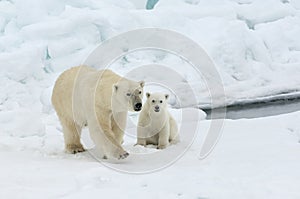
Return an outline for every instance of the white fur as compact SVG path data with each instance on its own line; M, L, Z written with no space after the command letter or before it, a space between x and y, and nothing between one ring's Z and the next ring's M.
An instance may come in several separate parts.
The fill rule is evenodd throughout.
M84 149L80 141L81 130L84 126L88 126L91 138L99 150L103 153L104 157L125 158L129 155L122 147L124 131L126 125L127 111L133 111L135 103L141 102L144 82L137 82L126 79L109 70L98 71L88 66L78 66L70 69L61 74L57 80L54 87L52 97L52 102L62 125L63 129L66 151L71 153L82 152ZM127 93L132 94L127 97Z
M167 108L167 103L168 95L161 93L152 93L154 94L146 93L147 100L143 107L139 117L138 127L137 132L138 138L136 144L146 146L147 144L151 144L158 145L158 149L163 149L167 147L171 143L175 143L179 141L178 128L176 122L172 116L169 112ZM158 112L155 111L155 107L160 107Z

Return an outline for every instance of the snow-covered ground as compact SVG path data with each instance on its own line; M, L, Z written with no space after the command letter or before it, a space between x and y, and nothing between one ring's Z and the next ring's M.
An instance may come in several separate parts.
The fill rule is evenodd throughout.
M192 145L182 158L168 167L161 170L141 175L118 172L108 167L127 166L139 168L140 162L136 162L131 159L123 161L121 165L116 163L109 163L105 166L94 159L87 152L75 155L65 154L63 150L62 133L56 129L57 125L54 118L48 118L45 136L12 137L6 138L1 135L0 142L0 154L1 162L0 177L0 198L117 198L218 198L270 198L279 199L283 198L296 199L300 197L299 185L300 181L299 162L300 138L300 129L299 124L300 112L290 114L260 119L242 120L226 120L221 138L212 154L203 160L199 160L199 153L203 136L210 126L211 121L206 120L200 121L197 137ZM186 128L180 133L183 138L188 132L188 127L193 121L186 121ZM143 164L155 165L159 159L147 159ZM126 148L133 149L134 140L127 139ZM150 149L159 157L162 152L155 149ZM172 147L165 150L171 151ZM138 151L143 151L138 147Z
M108 163L104 166L91 157L90 153L71 155L63 153L63 138L60 125L50 102L50 98L55 79L65 69L83 63L92 50L104 41L126 31L140 28L153 27L168 29L178 32L192 39L205 49L215 63L224 85L227 104L246 101L264 100L283 95L299 95L300 88L300 1L296 0L160 0L153 10L144 10L142 1L134 0L25 0L1 0L0 5L0 154L1 161L0 172L0 198L81 198L90 196L110 198L141 198L299 198L300 171L299 151L300 130L299 126L300 112L260 119L225 121L223 134L213 153L204 160L198 159L204 135L212 121L200 120L197 138L181 159L163 170L143 175L120 173L106 166L116 167L124 165L131 169L143 165L134 158L136 153L153 153L160 157L163 152L150 148L133 147L134 140L127 137L125 146L132 154L129 159L119 164ZM210 104L210 96L203 80L193 73L192 67L180 58L160 50L143 50L119 59L110 67L122 75L138 66L152 64L168 66L182 76L168 76L169 80L175 85L177 94L185 94L186 85L192 86L199 95L197 101L191 101L188 94L181 103L185 107ZM187 144L186 136L195 133L188 128L196 123L192 117L184 118L177 117L178 121L184 121L182 132L183 142L166 150L166 154ZM145 80L155 74L147 71ZM129 127L128 131L135 132L134 127ZM178 114L178 110L173 110L172 114ZM130 115L135 120L137 115ZM173 99L170 104L176 105Z

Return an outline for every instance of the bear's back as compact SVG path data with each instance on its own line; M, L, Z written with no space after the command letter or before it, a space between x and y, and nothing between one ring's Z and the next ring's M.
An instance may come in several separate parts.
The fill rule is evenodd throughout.
M60 75L56 81L53 89L52 98L52 103L57 113L58 114L62 116L64 115L68 115L72 113L72 108L74 92L75 84L80 76L83 76L84 74L97 72L97 70L91 67L85 66L77 66L69 69L65 71Z

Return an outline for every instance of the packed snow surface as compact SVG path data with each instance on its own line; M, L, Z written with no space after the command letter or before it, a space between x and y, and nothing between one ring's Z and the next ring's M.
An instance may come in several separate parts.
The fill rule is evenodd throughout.
M272 198L279 199L284 198L295 199L300 197L299 187L300 181L300 163L298 159L300 147L300 130L299 126L300 112L290 114L258 119L244 120L226 120L221 138L212 154L203 160L198 159L203 135L208 131L211 121L201 119L194 143L178 161L160 170L143 174L134 174L116 171L115 168L134 168L138 171L142 165L154 165L162 160L155 158L150 158L141 163L129 157L145 153L155 153L157 158L164 152L150 147L133 146L136 141L127 137L125 147L131 154L126 161L110 163L101 163L94 159L89 152L73 155L63 153L63 138L55 118L51 116L45 117L46 128L44 134L34 136L0 135L1 178L0 198L97 198L101 197L106 198L195 198ZM186 128L179 133L183 138L190 133L188 126L194 122L191 118L186 121ZM167 147L166 152L172 151L175 147L181 147L181 142L179 145Z

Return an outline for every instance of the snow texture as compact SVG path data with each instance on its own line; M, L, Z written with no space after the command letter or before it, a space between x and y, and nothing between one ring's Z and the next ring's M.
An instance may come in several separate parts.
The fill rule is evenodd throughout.
M200 146L211 121L201 120L197 138L184 157L166 169L147 175L132 175L119 173L100 164L86 153L75 155L68 155L63 152L63 138L60 124L50 102L51 93L55 81L59 74L66 69L83 63L92 50L104 41L126 31L141 28L152 27L168 29L179 32L193 40L205 49L215 63L223 82L227 101L219 106L237 103L270 99L285 95L293 96L300 95L300 2L296 0L213 0L209 1L193 0L159 0L152 10L146 10L146 1L130 0L1 0L0 5L0 151L1 162L0 177L0 198L81 198L89 196L93 197L162 198L299 198L300 173L299 151L300 130L299 126L300 112L296 113L261 119L231 121L226 119L223 135L214 152L205 160L198 160ZM111 65L111 69L122 75L137 67L154 63L170 67L179 74L165 78L165 74L159 73L158 79L171 82L175 93L184 95L180 102L176 100L175 95L171 96L170 105L177 108L183 107L210 106L210 95L204 79L196 75L191 65L179 57L161 50L148 49L131 53L117 60ZM133 147L134 140L127 138L125 147L133 153L161 152L152 148ZM199 94L196 101L190 99L191 93L186 93L186 86L191 86L194 92ZM193 123L193 118L183 118L187 126ZM144 74L146 82L151 75L151 70ZM131 113L130 118L136 121L137 115ZM148 90L159 89L149 85ZM178 110L172 109L172 113L176 115ZM199 110L202 120L204 114ZM175 116L180 124L180 117Z

